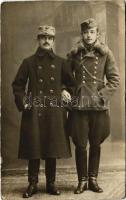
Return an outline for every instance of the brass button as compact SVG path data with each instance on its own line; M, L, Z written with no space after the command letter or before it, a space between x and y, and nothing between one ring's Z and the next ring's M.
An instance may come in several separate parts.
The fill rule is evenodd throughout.
M82 72L85 74L85 71Z
M43 79L39 79L39 82L42 83L43 81Z
M52 63L51 68L55 68L55 64L54 66Z
M85 76L82 77L85 78Z
M40 90L40 94L44 93L42 92L44 91Z
M53 106L53 104L54 103L50 102L50 106Z
M96 76L92 77L95 79L96 79Z
M82 83L85 83L85 81L82 81Z
M96 84L96 81L93 81L94 84Z
M38 69L42 69L42 66L38 66Z
M53 81L55 80L54 77L49 78Z
M96 60L98 60L98 57L96 55Z
M97 66L94 66L95 69L97 69Z
M52 89L50 89L50 93L53 93L55 91Z
M96 66L98 63L98 61L95 61Z
M94 71L94 74L98 73L96 72L98 71Z

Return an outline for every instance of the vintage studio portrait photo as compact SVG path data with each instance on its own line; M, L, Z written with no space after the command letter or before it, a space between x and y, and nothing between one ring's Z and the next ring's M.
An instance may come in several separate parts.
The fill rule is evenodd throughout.
M50 1L10 1L1 3L1 200L19 200L23 199L46 200L118 200L125 199L125 3L123 0L75 1Z

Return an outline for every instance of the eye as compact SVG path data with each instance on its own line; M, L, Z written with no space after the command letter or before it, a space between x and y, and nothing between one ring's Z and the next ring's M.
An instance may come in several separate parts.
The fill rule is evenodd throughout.
M83 34L87 34L89 32L85 31L84 30Z
M49 36L48 38L49 40L53 40L53 36Z
M47 36L48 40L54 40L54 37L52 36Z
M95 33L95 31L91 31L90 33Z

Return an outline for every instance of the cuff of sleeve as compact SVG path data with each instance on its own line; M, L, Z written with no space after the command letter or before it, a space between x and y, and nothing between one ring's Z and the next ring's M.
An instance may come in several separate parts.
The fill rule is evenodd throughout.
M62 85L61 90L67 90L67 87L64 85Z

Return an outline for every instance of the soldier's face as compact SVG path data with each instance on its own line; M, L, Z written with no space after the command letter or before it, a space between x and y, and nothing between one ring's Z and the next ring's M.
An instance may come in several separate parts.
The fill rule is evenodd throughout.
M46 35L42 35L38 37L39 46L44 49L52 49L54 45L54 37L52 36Z
M98 32L97 27L93 27L95 28L91 28L86 30L82 32L82 38L86 44L90 44L88 45L92 44L97 40L98 36Z

